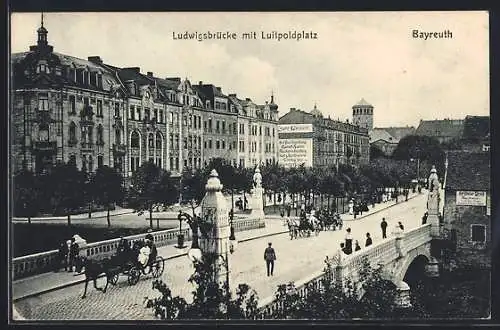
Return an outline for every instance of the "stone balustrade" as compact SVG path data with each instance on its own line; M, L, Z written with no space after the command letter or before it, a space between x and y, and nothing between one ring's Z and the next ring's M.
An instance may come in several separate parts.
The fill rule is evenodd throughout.
M25 256L13 258L12 263L12 275L14 280L28 276L53 271L58 260L58 250L53 250ZM115 253L119 242L119 238L98 242L90 243L81 248L80 254L90 258L99 259L109 257ZM150 233L153 235L155 244L159 247L177 242L178 229L171 229ZM233 224L236 232L260 228L266 226L257 219L243 219L239 220L235 220ZM126 237L131 244L137 240L144 239L146 233ZM185 241L191 240L191 229L185 228L181 230L185 237Z
M362 267L365 256L373 268L383 265L389 264L400 257L397 241L401 241L399 246L405 251L409 251L427 243L431 240L431 228L430 223L413 229L383 240L379 243L364 248L350 255L340 253L333 258L333 271L329 280L333 281L337 281L349 279L354 282L357 282L359 278L359 272ZM308 292L307 287L310 285L315 288L320 288L326 273L322 270L304 279L296 282L296 289L301 297L306 297ZM259 301L259 312L258 319L264 319L268 318L283 307L273 296Z
M15 258L12 261L12 275L14 280L24 277L54 270L55 266L58 261L58 250L53 250ZM119 242L119 238L98 242L90 243L80 249L80 254L95 259L100 259L111 256L115 253ZM155 244L159 247L177 242L178 229L167 230L152 232ZM135 235L126 237L131 244L135 241L143 239L147 233ZM191 238L190 230L186 228L182 230L186 240Z

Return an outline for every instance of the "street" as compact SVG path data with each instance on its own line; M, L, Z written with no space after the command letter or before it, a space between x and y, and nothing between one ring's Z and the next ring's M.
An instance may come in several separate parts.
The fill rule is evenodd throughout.
M344 237L346 228L351 227L354 240L358 240L362 248L364 245L366 232L370 232L374 244L381 240L380 220L384 216L388 223L388 235L400 220L407 230L420 225L422 216L426 209L426 195L422 194L406 202L402 202L394 206L359 220L345 221L343 230L322 232L318 235L291 241L289 236L284 234L241 243L236 251L231 257L231 286L233 290L241 283L245 283L257 291L260 299L273 295L278 285L299 280L323 268L323 262L326 255L334 255ZM86 299L81 299L83 284L66 288L19 301L14 305L26 319L49 320L69 319L74 320L92 319L103 320L144 320L153 319L152 311L143 307L144 297L155 297L159 295L159 291L153 291L151 275L141 279L137 285L129 286L125 276L121 276L116 287L110 285L106 294L96 291L90 283ZM170 286L173 296L180 295L190 302L193 286L187 281L194 268L186 256L166 261L165 271L161 278ZM277 254L274 276L267 278L266 273L263 252L268 242L272 242ZM104 279L97 281L101 287L104 283Z

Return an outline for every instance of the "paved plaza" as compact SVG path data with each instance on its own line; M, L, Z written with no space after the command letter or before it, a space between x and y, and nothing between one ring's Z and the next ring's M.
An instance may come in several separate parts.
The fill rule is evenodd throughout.
M404 224L407 231L421 224L421 217L426 210L426 194L420 194L406 202L381 204L370 210L370 214L356 220L349 220L353 218L345 215L344 230L322 232L317 236L293 240L286 234L280 234L285 230L280 219L276 217L267 217L266 228L237 233L238 240L242 241L235 253L230 256L231 269L230 280L233 291L239 283L246 283L256 290L262 300L273 295L278 285L300 280L323 268L326 254L330 256L337 251L345 233L345 228L351 227L354 240L359 240L360 246L364 246L366 232L370 232L375 245L382 240L380 226L381 217L385 217L389 223L388 232L400 221ZM152 289L152 276L145 276L134 286L129 286L125 276L121 276L117 286L109 286L107 293L98 292L90 284L86 299L81 299L83 284L69 286L64 288L17 301L14 306L25 319L58 320L62 319L81 320L85 319L104 320L144 320L153 319L152 311L143 307L144 297L157 297L160 293ZM190 301L193 287L187 280L194 270L193 266L185 255L166 260L164 275L160 278L168 284L174 295L179 295ZM70 276L76 281L81 280L71 274L50 273L14 282L14 299L38 290L67 281ZM263 254L268 242L272 242L277 254L274 276L267 278ZM184 253L188 249L180 250L169 245L158 249L162 257L170 257ZM99 285L104 285L104 279L99 279Z

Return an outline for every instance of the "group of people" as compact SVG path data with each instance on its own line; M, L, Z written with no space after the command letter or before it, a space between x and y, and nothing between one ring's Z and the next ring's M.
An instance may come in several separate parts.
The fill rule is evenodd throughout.
M345 237L344 242L340 243L340 247L342 251L343 252L348 255L352 253L354 251L352 250L357 251L361 250L361 247L357 239L354 242L354 250L353 247L353 239L351 231L351 228L347 228ZM365 248L373 244L371 236L369 232L367 232L366 235Z
M77 257L79 256L80 248L74 236L72 238L66 241L61 242L59 246L58 253L58 261L56 264L55 272L57 272L64 267L64 271L73 272L76 268Z

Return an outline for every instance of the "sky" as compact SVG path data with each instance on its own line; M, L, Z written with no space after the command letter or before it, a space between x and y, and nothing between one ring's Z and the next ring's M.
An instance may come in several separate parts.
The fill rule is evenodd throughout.
M85 59L89 56L100 56L105 63L121 67L140 67L143 73L150 71L159 77L175 77L188 78L193 85L201 81L219 86L225 94L236 93L239 98L251 98L255 103L262 104L273 94L281 117L293 107L309 112L316 105L325 117L329 116L333 119L352 120L352 106L362 98L374 106L374 127L418 126L419 120L459 119L469 115L489 115L489 28L487 12L360 12L214 13L170 13L166 12L148 13L44 13L44 25L48 31L48 40L57 52ZM11 53L23 52L36 43L36 30L40 25L40 13L14 13L11 17ZM173 35L188 32L205 33L209 31L237 33L237 40L174 40ZM283 32L291 31L316 33L317 39L288 40L262 39L260 33ZM451 32L452 38L430 39L413 38L413 30L424 32ZM242 33L256 31L256 40L242 40Z

